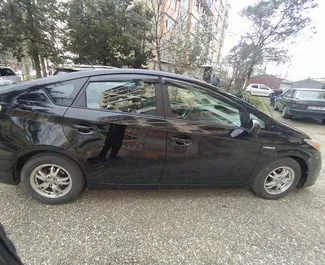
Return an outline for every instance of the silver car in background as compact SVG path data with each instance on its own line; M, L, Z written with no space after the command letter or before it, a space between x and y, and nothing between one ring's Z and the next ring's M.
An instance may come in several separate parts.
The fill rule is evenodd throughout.
M0 66L0 86L7 85L19 82L21 82L21 81L20 77L15 74L10 68L6 67L4 67Z

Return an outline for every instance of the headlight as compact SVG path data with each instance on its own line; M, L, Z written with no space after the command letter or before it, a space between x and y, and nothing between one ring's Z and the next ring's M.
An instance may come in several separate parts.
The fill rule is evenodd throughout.
M320 151L321 151L321 147L320 143L311 139L304 139L304 141L316 149Z

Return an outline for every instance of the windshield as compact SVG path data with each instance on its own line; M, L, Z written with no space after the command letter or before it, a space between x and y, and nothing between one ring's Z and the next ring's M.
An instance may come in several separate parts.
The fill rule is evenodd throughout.
M298 91L295 98L303 100L325 100L325 90L323 91L311 91L306 90L302 91Z

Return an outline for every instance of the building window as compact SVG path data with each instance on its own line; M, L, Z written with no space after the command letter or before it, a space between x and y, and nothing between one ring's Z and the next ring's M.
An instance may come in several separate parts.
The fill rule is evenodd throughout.
M172 18L167 15L166 14L165 24L166 30L171 30L174 26L175 22Z
M194 4L197 11L199 12L200 10L200 4L199 0L194 0Z
M168 7L173 8L171 9L176 10L176 3L177 5L176 0L167 0L167 3Z

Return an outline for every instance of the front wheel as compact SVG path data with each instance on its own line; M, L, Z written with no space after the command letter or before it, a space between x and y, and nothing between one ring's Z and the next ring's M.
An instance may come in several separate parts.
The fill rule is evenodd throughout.
M27 194L43 203L50 204L59 204L67 202L76 198L80 194L84 187L85 183L84 177L82 172L78 165L73 161L57 154L47 153L42 153L32 157L32 158L27 161L23 167L21 174L21 181L23 188Z
M301 169L299 164L293 159L288 157L286 158L281 158L272 162L262 169L260 171L257 175L251 187L255 194L262 198L269 199L278 199L285 196L297 186L301 177Z

